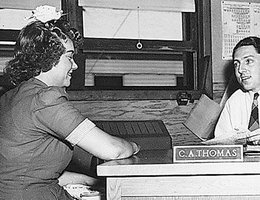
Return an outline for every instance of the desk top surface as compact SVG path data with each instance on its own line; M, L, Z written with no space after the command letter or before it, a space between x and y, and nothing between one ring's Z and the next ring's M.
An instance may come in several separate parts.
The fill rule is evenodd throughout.
M167 150L150 150L140 151L137 155L127 159L115 160L109 161L97 166L97 174L100 176L159 176L182 175L202 175L239 174L260 174L260 154L250 155L244 156L244 161L232 162L225 162L215 163L211 162L203 163L173 163L173 156L172 149Z

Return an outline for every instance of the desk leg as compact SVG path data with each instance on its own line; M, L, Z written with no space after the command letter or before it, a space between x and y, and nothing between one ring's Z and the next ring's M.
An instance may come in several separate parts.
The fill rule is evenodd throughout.
M106 194L107 199L105 200L121 200L122 191L121 190L122 186L121 188L121 180L117 178L107 178L106 182L107 186L106 185L107 189Z

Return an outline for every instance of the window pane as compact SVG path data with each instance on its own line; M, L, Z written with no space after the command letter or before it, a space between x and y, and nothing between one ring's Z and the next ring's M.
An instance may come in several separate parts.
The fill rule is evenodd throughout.
M109 38L132 39L137 39L160 40L183 40L182 31L182 12L168 12L156 11L128 10L110 9L94 8L84 7L83 16L83 21L84 37L97 38Z
M0 29L4 29L19 30L27 24L29 23L28 17L32 16L31 15L31 10L5 9L0 9Z

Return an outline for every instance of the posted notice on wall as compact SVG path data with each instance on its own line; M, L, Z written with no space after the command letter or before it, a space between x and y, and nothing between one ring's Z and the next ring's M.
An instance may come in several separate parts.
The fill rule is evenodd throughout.
M222 59L227 60L232 59L232 51L237 42L242 39L248 36L260 36L260 3L239 2L229 1L221 1L222 19Z

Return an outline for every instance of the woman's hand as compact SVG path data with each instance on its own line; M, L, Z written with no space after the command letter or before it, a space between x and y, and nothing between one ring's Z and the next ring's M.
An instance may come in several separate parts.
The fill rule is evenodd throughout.
M88 176L84 174L76 173L74 172L64 171L58 179L59 182L58 182L60 186L64 186L68 184L80 184L87 185L91 186L97 184L98 180L92 177Z

